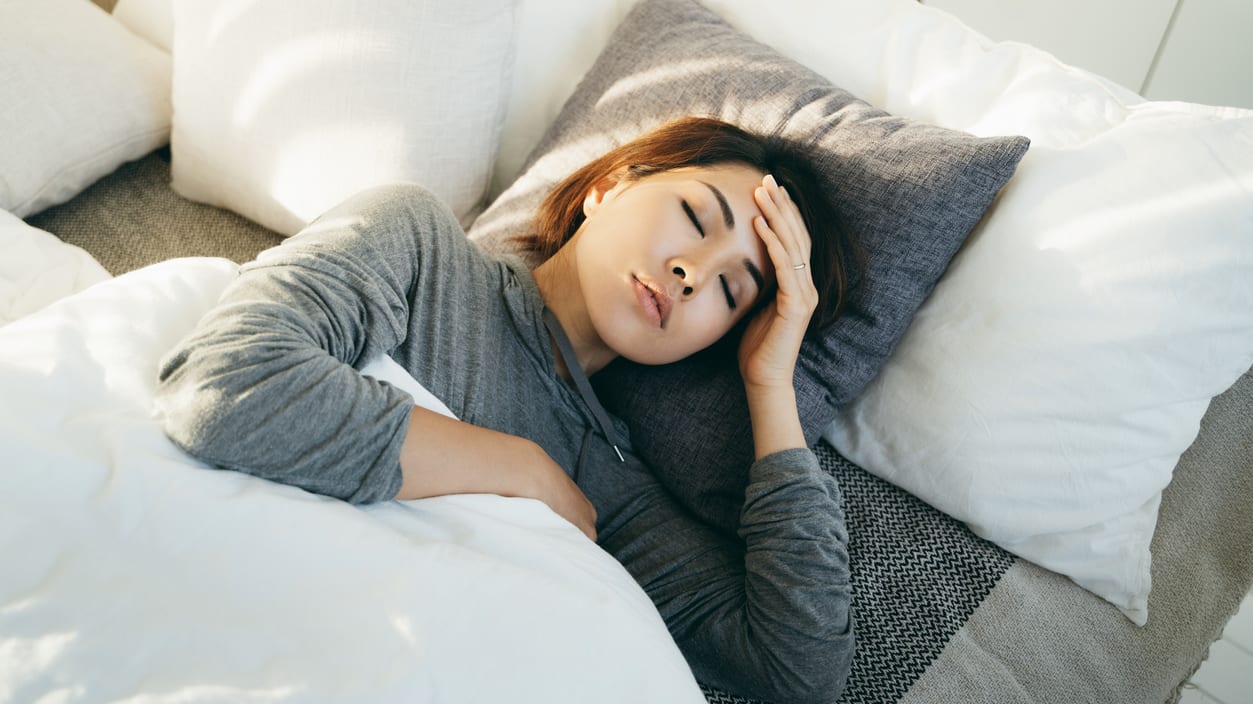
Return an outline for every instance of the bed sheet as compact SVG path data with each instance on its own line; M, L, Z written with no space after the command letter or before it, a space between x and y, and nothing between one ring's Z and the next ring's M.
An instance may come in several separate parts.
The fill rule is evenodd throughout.
M0 329L0 563L0 701L123 701L700 702L704 698L653 605L618 563L539 501L470 494L359 507L234 472L214 470L191 460L166 439L150 407L158 360L215 300L238 266L224 259L197 258L168 261L105 281Z

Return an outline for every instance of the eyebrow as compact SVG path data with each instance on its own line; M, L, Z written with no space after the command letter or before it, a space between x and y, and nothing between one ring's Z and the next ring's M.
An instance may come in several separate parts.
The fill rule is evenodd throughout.
M742 262L744 266L757 285L759 292L765 289L765 281L763 275L759 269L751 260L746 258Z
M735 219L728 202L725 196L718 188L711 184L703 181L699 181L704 185L709 188L717 200L722 211L724 222L728 228L733 228L735 224Z

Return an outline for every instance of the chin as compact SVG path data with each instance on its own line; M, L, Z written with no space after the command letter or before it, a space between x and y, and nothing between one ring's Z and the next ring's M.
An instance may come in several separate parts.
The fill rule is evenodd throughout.
M660 356L654 353L647 353L643 355L629 354L620 354L620 356L634 363L649 366L658 366L672 363L680 360L689 355L673 356Z
M648 338L652 336L641 336L618 349L618 355L638 364L656 366L673 363L691 356L701 350L695 349L677 350L661 344L658 340Z
M688 355L669 350L664 347L655 335L645 334L638 334L627 339L611 340L606 340L618 356L638 364L653 366L668 364L679 360Z
M616 325L601 327L595 317L592 324L596 327L602 341L610 347L616 355L638 364L652 366L664 365L679 361L694 354L702 349L677 344L678 340L662 331L642 323L637 328L633 325L623 325L621 320L616 321ZM607 329L611 330L611 334L605 334L601 331Z

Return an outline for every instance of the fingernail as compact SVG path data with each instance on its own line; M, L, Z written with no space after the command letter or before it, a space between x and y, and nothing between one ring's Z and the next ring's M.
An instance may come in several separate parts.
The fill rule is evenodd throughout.
M771 186L777 186L777 182L772 174L766 174L766 178Z

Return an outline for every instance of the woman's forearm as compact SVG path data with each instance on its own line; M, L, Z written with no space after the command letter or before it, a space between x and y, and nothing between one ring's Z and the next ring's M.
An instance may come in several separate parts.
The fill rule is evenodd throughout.
M528 472L523 469L523 459L534 452L530 442L518 437L479 427L415 406L411 414L405 439L401 449L402 484L396 499L413 499L459 493L492 493L504 496L521 496L534 498L535 488Z
M564 470L537 444L527 439L476 426L415 406L412 410L400 454L402 484L396 498L404 500L455 494L482 493L539 499L594 540L596 536L596 510Z
M799 416L794 388L790 385L759 387L746 385L746 389L755 449L755 458L758 459L782 450L807 447Z

